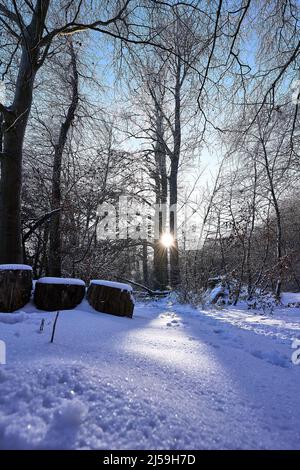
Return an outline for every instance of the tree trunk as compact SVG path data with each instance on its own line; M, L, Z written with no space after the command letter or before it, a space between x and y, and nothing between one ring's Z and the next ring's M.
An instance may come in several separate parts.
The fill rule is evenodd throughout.
M23 251L21 239L21 199L22 177L22 143L18 142L18 137L10 132L4 138L4 149L5 155L1 161L0 199L0 263L23 263Z
M25 269L21 264L17 270L15 265L14 269L7 269L3 270L0 266L0 312L12 312L23 307L30 299L32 284L32 272L29 268Z
M32 95L35 76L39 66L40 44L50 0L38 1L32 15L31 23L26 28L22 27L22 49L13 104L7 108L0 103L0 110L3 122L2 127L1 179L0 184L0 263L22 263L23 255L21 233L21 202L22 180L22 158L24 137L32 103Z
M58 143L55 147L54 161L53 165L52 182L51 211L57 210L61 207L62 200L61 195L61 182L62 160L64 150L67 140L69 130L74 120L76 111L78 104L78 75L76 57L72 42L70 42L70 55L71 57L70 64L72 71L72 96L65 120L61 126ZM61 210L58 210L52 218L50 224L50 235L49 258L48 267L50 276L57 277L61 277L61 263L62 259L61 254L62 241L61 232Z
M277 279L276 284L274 291L275 296L278 301L280 300L282 283L283 277L283 268L282 264L283 252L282 228L281 215L278 199L276 193L275 186L269 160L266 146L264 141L262 137L261 141L263 149L263 153L265 162L265 166L271 193L273 206L274 206L276 218L276 252L278 271Z
M83 282L78 282L78 280L72 280L76 282L70 282L70 280L66 279L64 284L60 283L58 284L51 278L44 278L36 282L34 296L34 302L39 309L48 311L67 310L74 309L83 299L85 295L85 286Z
M149 284L148 265L148 247L147 240L144 240L143 243L143 254L142 258L143 270L143 281L145 285L147 285Z
M29 62L29 58L27 53L23 51L21 61L19 76L17 82L17 89L14 102L9 111L3 113L4 120L3 125L3 140L2 144L3 148L1 160L0 201L0 212L1 216L0 235L0 263L21 263L23 260L23 252L21 232L21 202L22 180L22 158L24 137L32 101L33 77Z
M170 281L171 287L175 287L179 284L180 280L179 257L177 231L177 169L173 172L171 168L170 182L169 180L170 194L170 210L169 214L170 232L174 239L173 244L170 248Z
M122 287L117 287L117 283L112 284L112 286L106 285L97 284L92 282L89 287L87 293L87 299L90 305L96 310L100 312L120 316L125 316L131 318L133 314L134 308L134 302L131 291L124 290Z
M158 216L159 217L158 238L154 240L154 257L153 261L154 271L154 286L156 289L165 290L168 283L168 258L167 249L163 247L160 241L160 237L166 230L166 207L167 203L168 187L166 163L166 155L163 143L163 118L161 110L159 106L156 106L156 129L155 136L156 142L154 151L156 168L155 183L156 199L156 203L159 207Z
M174 110L174 144L173 153L171 159L171 168L169 181L170 197L170 232L174 239L173 245L170 249L170 283L173 288L177 286L180 282L179 255L177 233L177 208L178 186L178 172L181 149L181 88L183 79L181 75L182 69L181 59L179 56L176 60L176 80L174 92L175 105Z
M49 238L50 239L48 261L48 272L50 276L57 277L61 277L61 211L58 211L52 218L50 223ZM61 205L61 178L62 156L62 152L58 148L55 152L54 158L52 178L51 210L59 209Z
M154 285L155 289L165 290L168 283L168 262L167 249L161 245L160 241L158 238L154 243L154 261L153 259L154 267ZM159 233L162 234L163 232L160 227Z

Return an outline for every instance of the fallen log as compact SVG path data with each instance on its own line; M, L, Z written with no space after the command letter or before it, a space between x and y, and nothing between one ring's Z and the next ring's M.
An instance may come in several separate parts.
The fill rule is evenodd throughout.
M143 290L145 290L149 295L154 297L157 296L165 296L169 294L170 294L171 291L170 290L160 291L153 290L148 287L141 284L135 281L130 280L123 278L118 277L117 280L124 281L140 288Z
M44 277L37 280L35 287L34 298L34 302L39 309L48 311L69 310L75 308L83 300L85 293L85 282L79 279L59 278Z
M90 305L96 310L100 312L120 316L132 317L134 309L134 300L132 294L132 289L129 285L121 283L102 280L92 280L88 289L87 295L87 299Z
M12 264L8 265L0 265L0 312L13 312L25 306L25 305L30 299L32 287L32 269L29 265Z

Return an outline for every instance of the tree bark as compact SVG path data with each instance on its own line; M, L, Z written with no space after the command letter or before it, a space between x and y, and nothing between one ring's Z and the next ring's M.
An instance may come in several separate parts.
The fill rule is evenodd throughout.
M81 303L85 295L85 285L71 284L60 284L52 283L50 278L48 283L36 281L34 296L34 301L36 305L39 309L49 311L66 310L70 310L74 309L77 305Z
M176 79L174 93L175 103L174 116L174 144L173 153L171 159L171 168L169 180L170 200L170 232L174 239L173 245L170 249L170 282L172 287L176 287L180 282L179 255L177 233L177 209L178 187L178 172L181 147L181 88L182 84L181 69L181 59L178 55L176 63Z
M21 210L22 164L22 147L18 141L17 132L13 135L11 131L4 138L4 148L5 156L1 162L0 198L0 218L1 222L0 229L0 263L23 263L23 253L21 239Z
M3 117L2 134L1 170L0 191L0 263L20 263L23 259L21 228L21 202L22 180L22 160L24 136L32 103L32 95L35 76L39 66L40 41L43 31L50 0L38 0L34 9L31 22L27 27L22 26L21 49L21 56L13 103L10 107L0 106L0 111Z
M166 230L166 213L168 190L168 185L166 163L166 154L163 143L163 116L161 111L161 107L157 103L155 107L156 119L155 140L156 139L154 152L156 168L155 186L156 198L156 203L159 208L158 215L159 218L158 223L159 227L158 234L158 238L154 240L154 288L161 290L165 290L168 283L168 256L167 249L163 247L160 241L160 237Z
M0 270L0 312L12 312L25 306L26 303L29 302L31 293L32 285L32 271L28 269L8 270Z
M180 280L179 258L179 254L177 234L177 196L178 192L177 183L177 177L178 169L171 168L171 172L169 180L170 196L170 208L169 215L170 233L173 237L173 244L170 248L170 281L171 287L175 287L179 284Z
M282 264L283 252L283 244L282 227L281 214L278 200L277 196L274 182L267 151L266 145L264 140L262 136L261 141L262 145L266 171L274 209L276 218L276 256L277 260L278 272L276 284L274 291L275 296L277 300L280 300L282 283L283 277L283 268Z
M127 317L132 318L134 309L134 301L131 292L126 291L116 287L96 284L92 283L89 287L87 293L87 299L90 305L96 310L100 312L119 316L123 316Z
M149 283L148 264L148 247L147 240L144 240L143 243L143 253L142 257L143 271L143 281L147 286Z
M72 71L71 84L72 82L72 95L71 102L68 109L66 117L61 126L58 142L55 148L53 167L52 178L51 211L57 211L51 219L50 224L50 241L48 261L48 265L49 275L55 277L61 277L61 265L62 259L61 250L62 246L61 225L61 210L57 210L61 208L62 199L61 194L61 177L63 153L67 140L68 133L74 120L79 98L78 95L78 76L76 56L72 42L70 40L70 54L71 58L70 63Z

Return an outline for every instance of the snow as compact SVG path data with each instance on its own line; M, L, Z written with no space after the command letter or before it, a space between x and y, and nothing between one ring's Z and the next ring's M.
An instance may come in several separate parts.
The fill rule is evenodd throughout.
M149 302L137 302L133 319L122 318L96 312L84 301L72 311L62 311L58 320L54 343L49 343L55 313L38 311L31 302L18 313L9 314L23 319L15 323L0 322L0 339L6 342L7 365L0 367L0 448L27 449L262 449L300 449L300 369L291 362L292 339L300 335L300 308L276 308L272 316L235 308L198 310L186 305L177 304L169 298ZM38 329L43 318L45 322L43 333Z
M105 280L91 280L90 283L91 284L101 285L114 288L120 289L124 291L132 292L133 289L132 288L130 285L123 283Z
M28 270L32 271L32 267L28 265L20 264L0 264L0 271L3 270Z
M208 297L208 303L214 303L217 299L224 291L224 290L223 286L216 286L216 287L212 289Z
M24 321L26 317L26 313L22 312L23 311L19 311L13 314L9 313L4 313L0 312L0 323L4 323L9 324L19 323Z
M283 293L281 297L281 301L283 305L287 305L289 304L296 303L300 304L300 293Z
M71 278L67 278L49 277L44 277L39 279L35 282L46 284L55 284L72 285L76 285L85 286L85 282L83 280Z

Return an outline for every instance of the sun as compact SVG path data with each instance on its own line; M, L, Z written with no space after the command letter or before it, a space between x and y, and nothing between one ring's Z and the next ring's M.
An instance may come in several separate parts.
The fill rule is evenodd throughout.
M167 232L161 235L160 242L165 248L169 248L173 246L174 242L174 237L169 233Z

